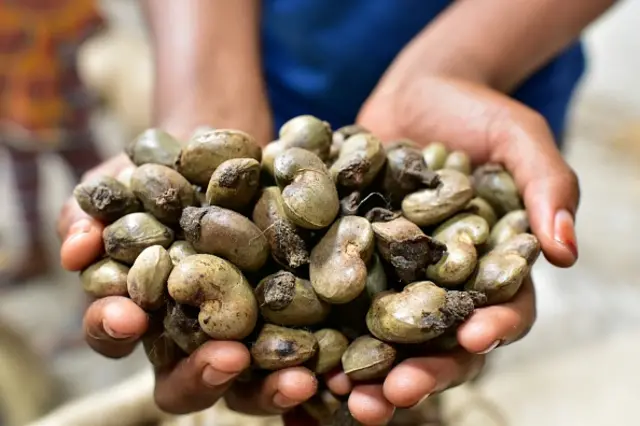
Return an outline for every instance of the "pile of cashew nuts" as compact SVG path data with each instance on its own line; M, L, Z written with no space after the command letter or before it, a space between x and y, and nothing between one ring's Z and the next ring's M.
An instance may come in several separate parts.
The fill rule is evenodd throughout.
M250 135L233 129L198 128L189 141L180 141L160 129L148 129L128 144L125 151L135 166L116 177L98 176L77 186L73 194L83 211L106 224L103 235L105 257L80 273L84 290L93 297L126 296L148 312L151 326L142 342L151 363L157 367L170 366L211 339L243 341L249 347L254 364L247 374L302 365L319 374L340 368L354 381L382 379L403 356L403 347L428 343L435 352L456 348L455 329L479 307L507 301L515 295L539 255L540 243L529 231L529 222L513 179L500 164L482 164L474 168L466 152L450 151L437 141L422 149L407 139L386 144L358 124L332 130L329 124L308 114L290 119L279 131L278 139L262 149ZM327 417L330 404L314 399L304 405L312 416Z

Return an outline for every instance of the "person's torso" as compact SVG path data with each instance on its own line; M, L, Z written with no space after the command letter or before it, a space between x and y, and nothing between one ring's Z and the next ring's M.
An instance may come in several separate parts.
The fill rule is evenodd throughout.
M451 4L451 0L263 0L262 41L266 79L277 127L292 116L309 113L324 118L335 127L353 123L359 109L399 51L431 21ZM537 78L533 92L539 97L541 91L548 91L548 97L568 97L562 91L571 91L582 72L584 65L581 51L578 46L579 52L567 53L568 59L559 58L560 65L554 63L553 70L540 71L547 74ZM558 79L556 75L564 73L564 78Z

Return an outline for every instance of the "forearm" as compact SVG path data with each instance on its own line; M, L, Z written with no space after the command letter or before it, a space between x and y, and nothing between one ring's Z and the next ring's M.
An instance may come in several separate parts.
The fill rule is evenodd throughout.
M483 82L499 90L507 92L511 90L578 38L582 30L614 4L616 0L458 0L418 36L414 40L401 55L409 67L411 63L420 63L424 71Z
M251 127L257 126L256 121L268 121L269 117L252 117L254 110L268 110L262 74L259 37L260 19L260 0L143 0L144 9L149 25L155 59L154 121L170 127L185 127L184 120L194 121L190 125L210 124L219 127L234 127L250 132L264 132Z

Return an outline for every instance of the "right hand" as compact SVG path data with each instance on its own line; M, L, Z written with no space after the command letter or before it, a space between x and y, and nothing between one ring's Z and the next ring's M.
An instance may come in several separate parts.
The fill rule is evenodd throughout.
M251 364L249 350L241 342L225 341L210 341L171 369L157 371L154 396L157 404L163 411L175 414L184 414L199 411L210 407L224 395L230 408L247 414L270 415L283 414L312 396L317 391L317 380L307 368L297 367L279 371L256 383L234 385L235 378ZM87 342L95 351L109 358L123 358L133 352L148 327L148 315L129 298L113 296L94 301L86 311L84 319L84 331ZM82 211L73 197L64 206L58 220L57 230L62 242L60 255L62 266L69 271L80 271L96 261L103 253L102 232L105 226ZM122 170L133 165L126 156L120 154L87 173L85 179L98 175L116 176Z

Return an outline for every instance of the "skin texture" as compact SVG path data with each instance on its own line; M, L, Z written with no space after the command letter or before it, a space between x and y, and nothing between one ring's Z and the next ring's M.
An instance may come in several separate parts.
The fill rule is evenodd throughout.
M579 200L578 181L555 147L546 124L537 114L499 92L516 86L574 38L591 21L612 4L614 0L515 2L465 0L458 2L425 30L399 55L360 112L357 122L387 141L407 136L423 146L435 140L446 141L449 148L467 150L475 164L489 160L501 162L512 172L545 256L557 266L569 267L577 260L577 246L573 224ZM155 122L179 138L187 138L196 126L215 121L216 126L241 129L253 135L262 145L272 140L271 115L264 91L259 54L259 10L257 1L192 0L187 8L182 0L167 0L159 7L155 1L144 2L153 36L156 64ZM352 388L343 374L329 377L328 382L341 396L351 391L348 407L357 419L366 424L382 424L392 416L394 407L409 407L427 395L473 377L484 364L481 353L498 341L508 344L524 336L535 319L533 283L528 278L511 302L478 310L458 331L458 339L465 351L446 356L413 358L395 367L382 385L368 384ZM318 384L309 371L300 367L277 372L265 379L248 385L232 384L233 378L250 364L248 350L235 342L209 342L177 366L157 371L155 400L163 410L182 414L207 408L224 394L230 408L252 414L283 413L314 394ZM94 302L84 317L88 343L96 350L109 357L122 357L130 353L147 326L146 315L130 300L115 297ZM102 251L100 236L104 225L89 218L70 200L59 217L58 232L63 242L61 257L64 268L77 271L93 263ZM95 169L114 176L129 163L120 156ZM205 366L218 377L210 386L203 381Z

